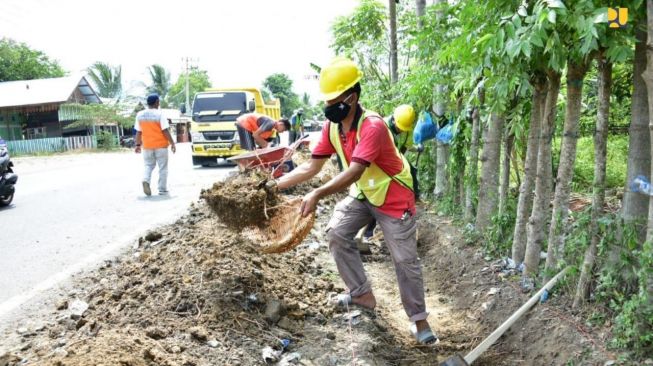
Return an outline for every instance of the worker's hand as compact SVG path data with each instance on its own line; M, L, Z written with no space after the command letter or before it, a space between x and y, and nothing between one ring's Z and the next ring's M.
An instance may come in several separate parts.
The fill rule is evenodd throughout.
M139 154L140 152L141 154L141 148L140 146L136 146L135 149L135 153Z
M174 153L172 154L176 153L176 145L174 144L171 145L171 151Z
M278 185L276 180L272 179L272 180L267 181L264 188L267 192L274 193L276 193L278 190Z
M300 210L302 217L308 216L311 212L315 211L320 198L317 192L314 190L309 193L303 197Z

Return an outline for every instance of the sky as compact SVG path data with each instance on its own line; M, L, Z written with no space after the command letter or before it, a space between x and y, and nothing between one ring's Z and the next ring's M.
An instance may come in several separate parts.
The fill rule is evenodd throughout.
M81 0L1 0L0 5L0 37L8 37L42 51L60 63L71 75L82 74L88 66L98 61L121 66L124 88L129 91L132 81L150 82L147 66L159 63L171 72L173 83L184 69L186 56L193 60L192 64L208 72L214 87L252 86L259 87L268 75L279 72L288 74L294 83L294 91L301 95L305 92L312 96L313 103L319 97L317 80L308 77L315 74L308 63L326 64L334 55L329 46L332 41L330 27L336 16L349 14L359 2L354 0L166 0L154 1L132 0L97 1Z

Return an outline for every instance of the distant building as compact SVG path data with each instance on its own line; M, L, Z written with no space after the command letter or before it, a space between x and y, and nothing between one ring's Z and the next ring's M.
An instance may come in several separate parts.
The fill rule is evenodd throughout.
M88 104L102 102L85 77L75 76L68 77L5 82L0 82L0 136L8 140L33 139L39 138L84 135L90 134L87 127L65 128L76 120L76 115L66 108L61 108L63 104L72 103Z

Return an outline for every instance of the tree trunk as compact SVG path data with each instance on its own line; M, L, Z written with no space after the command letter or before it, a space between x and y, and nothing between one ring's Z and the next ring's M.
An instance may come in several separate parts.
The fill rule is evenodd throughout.
M512 168L515 174L516 183L518 187L521 187L521 181L520 166L518 158L518 153L516 147L517 146L514 146L512 151L511 158Z
M649 117L653 115L653 0L647 0L647 6L648 28L647 35L646 50L647 66L645 71L643 72L642 77L647 87L647 93ZM651 242L653 239L653 200L649 200L649 209L648 216L646 240ZM649 128L652 141L653 139L653 120L649 120ZM649 172L653 172L653 164L651 164Z
M422 18L425 14L426 0L416 0L416 6L417 24L419 29L423 28L424 22Z
M397 42L397 28L396 5L396 0L389 0L389 12L390 34L390 59L391 79L391 83L394 84L398 81L398 65Z
M649 116L653 116L653 0L647 0L647 48L647 68L643 75L643 78L647 86ZM647 230L647 242L653 240L653 200L649 198L649 212ZM641 280L646 282L646 292L649 294L653 293L653 278L649 276L649 277ZM649 125L650 133L653 137L653 120L649 120ZM653 172L653 158L652 160L651 172ZM649 307L650 305L650 298L649 300Z
M540 132L537 161L537 166L535 182L535 193L531 215L529 219L528 228L527 243L524 260L525 272L528 276L537 276L540 257L540 252L546 236L547 220L549 216L549 208L551 196L551 178L552 174L551 159L551 139L557 111L557 100L560 87L561 74L552 71L548 73L548 88L545 107Z
M593 185L593 194L590 232L591 242L586 252L572 307L575 308L588 298L590 279L594 265L600 240L598 232L598 221L604 213L603 208L605 197L606 158L607 152L607 141L609 122L609 115L610 99L612 79L612 64L606 60L602 51L597 61L598 73L598 107L596 127L594 138L595 161Z
M501 176L499 194L499 216L503 216L506 210L506 209L510 186L510 160L514 143L515 136L507 127L505 130L503 148L504 148L502 160L503 159L501 172Z
M536 76L533 85L533 91L530 124L524 168L524 177L520 187L516 216L516 222L513 235L512 256L513 261L518 264L523 262L526 248L528 218L531 211L533 198L533 191L535 180L535 174L537 169L538 153L540 137L540 126L542 122L542 115L543 109L542 105L546 103L546 76Z
M436 140L437 157L436 164L434 197L441 197L447 194L448 186L448 178L447 165L449 157L449 146ZM436 103L434 107L434 111L437 116L443 116L446 112L446 106L445 102L446 96L446 86L442 84L439 84L435 86ZM444 17L444 11L441 10L437 12L437 18L438 22L443 21ZM438 5L446 2L446 0L435 0L434 4Z
M448 191L449 182L448 181L447 166L449 155L449 145L438 141L436 143L437 149L436 178L435 185L435 189L434 193L436 197L442 197L446 195Z
M465 208L465 221L469 223L474 219L474 196L476 191L478 174L478 161L479 147L480 125L480 111L478 107L474 109L472 116L472 133L470 147L470 153L468 175L468 181L466 185Z
M491 218L496 214L498 206L499 169L500 167L501 139L504 121L504 116L494 113L492 113L489 127L483 131L483 149L481 159L481 174L478 198L478 209L476 217L476 230L483 233L491 223Z
M556 181L556 186L549 232L546 265L546 269L555 269L558 257L562 254L564 247L565 225L568 214L568 208L575 161L578 136L578 126L581 109L583 81L590 62L579 63L568 61L567 72L567 99L564 128L557 176Z
M631 191L630 184L636 176L641 175L650 177L649 172L651 165L651 155L650 136L648 132L649 115L646 85L642 76L646 66L646 32L637 28L636 32L637 44L636 42L633 70L633 89L631 111L631 123L629 129L629 148L628 153L627 176L624 193L622 215L626 223L639 224L640 240L644 241L646 230L644 223L648 212L648 201L641 194Z

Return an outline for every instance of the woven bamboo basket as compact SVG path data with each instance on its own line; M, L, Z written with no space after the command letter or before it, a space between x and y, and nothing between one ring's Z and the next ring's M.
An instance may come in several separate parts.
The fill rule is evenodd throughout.
M280 253L288 251L294 248L302 242L308 234L313 226L315 218L314 212L304 218L300 215L299 210L301 203L301 198L294 198L292 199L286 199L274 210L274 214L269 220L265 226L261 228L257 227L249 228L243 231L244 236L260 246L260 251L264 253Z

